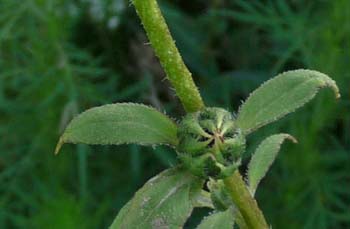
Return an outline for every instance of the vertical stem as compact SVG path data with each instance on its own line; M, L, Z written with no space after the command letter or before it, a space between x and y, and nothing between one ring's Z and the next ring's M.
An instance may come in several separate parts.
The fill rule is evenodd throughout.
M247 225L245 220L241 214L241 213L236 207L233 212L234 212L235 220L235 221L239 227L241 229L249 229L248 225Z
M168 77L184 107L187 112L194 112L203 108L204 104L192 78L191 74L184 63L180 54L172 38L168 28L159 8L156 0L132 0L138 14L141 20L150 41ZM248 190L238 171L230 177L224 180L225 185L230 193L231 197L237 206L247 226L253 229L267 229L268 227L264 217L255 200L251 195ZM244 226L244 221L240 223Z
M230 177L225 179L224 181L226 188L229 192L232 199L237 206L246 223L249 228L254 229L267 229L269 228L267 224L263 214L259 208L255 199L251 195L249 191L246 186L246 185L238 171L237 171Z
M180 54L170 33L167 25L162 15L156 0L133 0L133 3L145 29L149 39L166 73L169 80L174 87L177 94L184 107L187 112L194 112L199 110L204 107L204 104L197 88L192 78L191 74L184 63Z

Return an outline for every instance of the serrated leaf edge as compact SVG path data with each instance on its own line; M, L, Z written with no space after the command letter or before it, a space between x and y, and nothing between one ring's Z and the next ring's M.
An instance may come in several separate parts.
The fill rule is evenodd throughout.
M232 221L233 225L235 223L236 219L234 216L234 211L235 211L234 207L230 208L229 208L224 211L220 211L216 210L210 212L208 216L205 216L197 226L196 229L198 229L201 224L205 222L206 219L207 221L207 218L215 214L221 214L219 213L223 214L229 212L232 214L232 219L233 217Z
M78 118L85 113L102 107L118 105L123 105L140 106L146 108L150 110L156 111L168 118L177 128L178 125L176 121L176 120L168 116L167 114L163 113L154 107L139 103L134 103L127 102L123 103L116 103L103 105L90 108L86 110L72 118L72 120ZM60 150L65 143L69 143L76 144L80 142L78 142L65 140L64 137L65 131L69 124L68 124L60 138L55 148L54 154L57 155L60 151ZM165 145L171 147L173 147L177 145L177 143L174 143L174 145L166 143L160 143L158 144L152 144L152 146ZM134 142L124 142L121 144L134 144ZM149 144L136 143L139 145L147 145ZM101 145L99 144L88 144L91 145Z
M284 138L282 138L280 144L278 145L276 157L280 150L282 145L285 141L285 140L289 140L294 143L297 144L298 142L296 138L289 134L283 133L279 133L281 134L275 134L268 137L263 140L259 145L252 156L248 165L248 167L246 175L246 181L248 185L249 191L251 192L252 196L254 196L258 186L261 181L266 175L274 161L272 161L265 173L265 174L262 175L260 179L256 185L255 189L250 186L249 176L249 172L251 168L251 162L257 151L261 148L263 143L268 139L275 136L279 135L283 135Z
M189 211L187 217L186 215L187 220L191 215L194 207L195 207L192 199L193 197L193 190L192 189L194 188L195 182L191 183L187 183L189 179L193 178L191 174L187 174L189 175L184 178L187 178L183 180L170 190L170 192L159 202L157 206L154 210L164 203L164 201L172 196L179 189L184 187L184 185L188 185L188 195L189 203L191 207L191 211ZM147 181L133 196L123 207L122 209L127 206L127 205L132 206L134 198L140 193L141 189L145 188L147 186L151 186L156 185L156 184L160 178L163 178L174 175L174 173L177 173L186 172L180 167L175 166L175 167L170 168L163 171L158 174ZM118 213L112 224L109 228L113 225L118 216L120 212L118 212ZM151 216L153 211L147 216L147 219ZM196 182L202 182L199 178ZM128 210L127 208L128 212L130 212L129 208Z
M286 71L282 73L281 73L274 77L266 81L262 84L250 94L240 107L237 113L237 120L239 119L241 111L245 104L251 97L255 95L255 92L259 89L264 87L271 81L277 79L275 78L280 78L289 73L301 71L305 71L315 73L322 75L327 80L321 80L317 77L313 78L309 78L311 79L318 80L322 83L315 92L310 97L303 100L302 104L294 109L285 112L280 115L279 116L261 123L261 124L255 127L250 129L244 130L244 133L247 135L256 130L270 123L282 118L288 114L293 113L298 109L303 106L308 102L312 100L319 91L320 89L329 86L333 91L336 99L339 99L341 96L339 89L336 84L336 82L327 75L323 73L319 72L315 70L303 69L297 69L295 70Z

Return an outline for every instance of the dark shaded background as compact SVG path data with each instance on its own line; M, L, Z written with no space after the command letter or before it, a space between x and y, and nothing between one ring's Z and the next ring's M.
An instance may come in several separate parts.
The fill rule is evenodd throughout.
M102 104L128 101L153 105L179 119L184 112L169 85L149 45L132 6L125 0L0 0L0 228L107 228L120 208L147 179L176 162L176 154L165 147L150 148L134 146L93 147L82 145L65 145L59 156L54 156L53 151L59 135L72 117L85 109ZM285 144L276 162L258 190L257 197L261 206L273 228L350 228L350 69L350 1L346 0L277 0L255 1L233 0L179 0L173 1L159 0L176 42L201 91L207 105L223 107L235 111L245 97L262 82L282 71L297 68L308 68L318 70L328 74L337 81L343 97L335 103L329 90L322 91L318 97L305 107L278 123L262 129L249 139L247 158L262 138L279 131L290 133L299 140L299 145ZM187 224L194 226L198 221L193 220ZM206 212L195 212L198 217Z

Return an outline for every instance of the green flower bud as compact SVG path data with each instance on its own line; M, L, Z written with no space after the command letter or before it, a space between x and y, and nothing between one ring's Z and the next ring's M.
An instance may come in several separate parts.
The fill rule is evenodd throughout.
M241 155L245 149L245 138L240 129L236 127L233 114L221 108L205 108L204 110L186 115L180 123L178 131L179 144L177 149L179 153L179 158L188 169L195 175L203 177L209 177L222 178L231 175L239 165L241 160Z

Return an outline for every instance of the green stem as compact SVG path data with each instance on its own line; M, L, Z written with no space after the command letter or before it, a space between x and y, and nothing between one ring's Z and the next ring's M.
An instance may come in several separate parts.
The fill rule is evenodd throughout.
M195 112L203 108L204 104L197 88L192 78L191 74L184 63L180 54L170 33L166 23L162 15L156 0L133 0L133 3L145 29L149 39L166 73L169 80L174 87L177 94L187 112ZM267 229L268 227L263 215L258 206L254 198L252 197L238 171L233 176L224 180L226 186L230 193L231 197L237 206L248 227L255 229ZM244 226L244 221L240 223Z
M234 209L235 222L236 222L240 229L249 229L249 228L246 223L246 222L238 209Z
M177 94L184 107L187 112L194 112L203 108L204 104L197 88L193 80L190 72L185 65L173 39L172 38L167 25L162 15L156 0L133 0L133 3L145 29L149 39L166 73L169 80L174 87Z
M238 171L237 171L230 177L225 179L224 181L226 188L229 192L232 199L236 205L244 219L248 227L252 229L267 229L269 228L267 224L263 214L259 208L256 201L252 196L246 186L246 185Z

